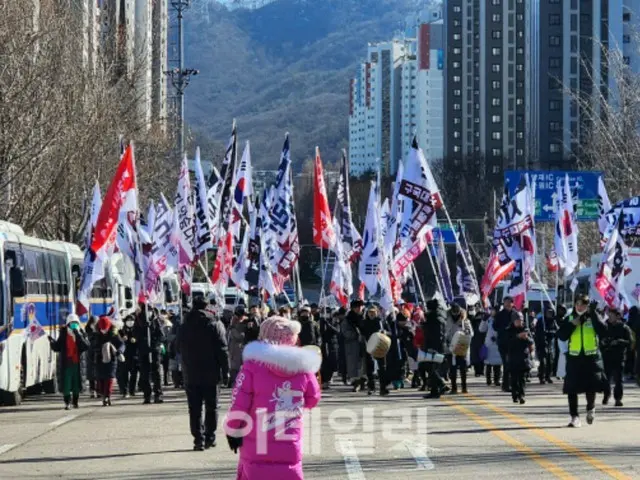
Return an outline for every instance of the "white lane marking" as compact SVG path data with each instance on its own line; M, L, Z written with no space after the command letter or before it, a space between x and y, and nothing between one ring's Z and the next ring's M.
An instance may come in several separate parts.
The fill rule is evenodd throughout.
M344 439L337 439L336 446L339 453L341 453L344 459L348 480L365 480L365 476L352 440Z
M433 470L435 467L433 463L429 458L427 453L429 449L424 445L416 443L409 441L404 442L406 448L416 461L418 470Z
M17 445L13 444L6 444L4 445L0 445L0 455L7 452L12 449Z
M78 417L78 415L68 415L66 416L61 418L53 422L49 423L50 428L51 427L58 427L64 424L69 422Z

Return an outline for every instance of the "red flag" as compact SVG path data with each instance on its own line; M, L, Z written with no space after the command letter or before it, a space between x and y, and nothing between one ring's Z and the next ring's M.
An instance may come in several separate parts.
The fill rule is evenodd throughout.
M329 208L328 201L324 179L323 168L319 148L316 147L315 169L314 192L314 212L313 235L313 242L320 247L326 249L333 248L336 240L331 213Z
M218 243L218 247L214 269L211 280L214 285L221 286L223 291L227 287L230 277L232 269L233 251L233 235L230 231L221 237Z
M558 258L557 253L553 249L546 257L546 264L549 272L557 272L559 269Z
M481 283L480 287L483 299L486 300L487 298L495 288L499 282L511 272L515 267L515 262L511 260L504 264L500 260L499 256L495 252L492 252L483 277Z
M123 155L103 201L96 223L96 228L91 246L91 250L97 254L105 249L114 245L119 216L121 211L135 211L137 207L136 190L136 183L133 150L133 146L129 145Z
M366 285L363 283L361 283L358 290L358 299L362 301L364 301L365 297L365 289Z

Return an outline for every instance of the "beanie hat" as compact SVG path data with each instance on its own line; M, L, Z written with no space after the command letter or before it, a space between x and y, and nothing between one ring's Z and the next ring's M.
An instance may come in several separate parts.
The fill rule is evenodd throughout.
M280 316L274 316L261 323L259 339L268 343L282 345L296 345L301 328L300 322L292 321Z
M110 330L112 326L112 322L109 318L105 316L101 316L99 319L98 324L98 328L100 331L105 330Z

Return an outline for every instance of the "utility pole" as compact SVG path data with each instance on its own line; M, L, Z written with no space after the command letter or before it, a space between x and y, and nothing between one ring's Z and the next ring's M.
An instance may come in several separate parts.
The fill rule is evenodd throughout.
M185 152L184 141L184 96L186 88L189 85L191 77L197 75L200 71L193 69L185 69L184 64L184 38L183 21L184 13L190 6L192 0L171 0L171 5L177 13L178 25L178 60L179 66L172 70L164 72L171 78L171 82L176 91L177 97L177 146L178 160L181 160Z

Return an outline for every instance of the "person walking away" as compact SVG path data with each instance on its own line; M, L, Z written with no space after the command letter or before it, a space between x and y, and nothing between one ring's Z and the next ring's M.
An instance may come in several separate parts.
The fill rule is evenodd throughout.
M299 310L297 318L301 325L301 331L299 337L300 345L303 346L314 345L320 347L321 343L321 334L319 325L315 320L311 313L311 308L304 306Z
M341 331L344 337L345 358L347 377L350 381L354 392L365 389L366 381L363 375L364 348L361 327L363 321L364 303L360 300L353 300L350 305L350 310L341 323Z
M339 322L339 313L337 310L333 315L324 317L320 319L321 346L322 354L322 364L321 368L322 390L330 389L331 380L338 367L339 342L338 337L340 333Z
M608 322L607 334L602 340L602 345L601 347L604 365L605 374L607 378L603 401L603 405L607 405L611 396L611 382L613 381L615 385L613 393L616 407L622 407L623 389L623 374L625 357L625 353L631 344L632 332L629 326L623 323L619 309L609 309L607 324Z
M347 311L344 307L340 307L336 313L336 325L339 331L338 336L338 368L337 368L342 384L346 386L348 384L347 365L344 334L341 327L347 313Z
M451 389L451 394L457 394L457 373L460 372L462 393L467 393L467 370L470 360L470 345L474 332L465 310L455 303L450 308L449 316L447 322L447 342L450 347L450 351L452 355L452 361L450 369Z
M124 318L123 327L120 332L120 337L124 344L124 353L125 361L118 364L119 373L118 378L119 387L121 395L125 398L135 395L136 386L138 378L138 354L137 341L134 335L135 319L131 314Z
M204 298L194 298L193 307L179 331L176 341L177 351L180 355L189 411L191 433L194 439L194 451L202 451L216 446L216 433L218 422L218 411L219 383L228 383L229 369L229 363L227 337L223 323L216 318L213 314L206 310L207 305ZM205 410L203 424L202 415L203 402Z
M432 299L426 303L427 312L426 315L426 320L423 324L423 332L424 342L422 350L429 355L438 354L444 356L445 350L447 319L447 314L443 305L436 299ZM430 393L423 398L439 398L445 390L445 384L440 373L440 364L433 362L427 362L425 368L428 375L428 382Z
M100 360L96 366L96 374L98 390L103 399L103 406L111 406L111 396L113 388L114 379L116 378L119 360L125 363L122 354L125 348L124 343L118 334L110 319L105 316L101 316L98 322L98 333L96 337L96 346Z
M69 410L73 404L73 408L79 408L79 395L82 383L82 379L80 365L80 358L83 352L89 350L90 346L86 332L81 328L79 317L74 314L69 314L66 319L66 325L60 329L58 338L54 340L51 336L48 337L50 344L52 350L60 354L61 358L63 381L63 397L65 405L65 410Z
M413 371L413 375L411 388L416 388L420 391L426 391L427 385L426 375L427 365L425 362L419 362L418 356L422 350L424 345L424 332L425 316L422 309L416 309L412 317L412 323L411 327L412 333L412 346L410 350L410 357L409 364Z
M509 296L504 298L503 307L496 315L494 323L494 328L498 335L498 346L502 362L503 368L502 390L506 392L510 392L510 370L508 362L508 334L507 330L511 325L517 313L514 308L513 303L513 298Z
M163 340L161 348L162 376L164 387L169 387L169 365L170 361L169 352L169 338L171 334L173 325L166 310L161 310L159 317L163 334Z
M228 386L232 388L242 364L242 353L245 346L247 344L246 339L247 327L246 318L243 310L236 310L232 318L228 333L228 349L230 376Z
M140 372L140 386L143 392L144 398L143 404L150 404L152 393L156 404L163 403L162 381L160 372L161 370L161 350L164 339L162 327L157 316L153 315L147 318L147 305L140 303L134 329L134 335L137 340Z
M416 361L417 355L417 350L413 343L414 338L413 323L410 319L410 312L405 311L405 313L397 317L397 331L399 347L403 360L401 373L402 373L401 383L400 387L404 389L404 380L406 376L406 373L417 370L417 365ZM412 389L414 384L415 379L412 379ZM409 369L405 372L405 367Z
M95 370L96 366L95 343L95 336L97 332L97 326L98 318L95 316L90 316L85 327L85 331L89 342L89 347L86 352L84 352L86 359L86 374L89 385L90 397L92 399L96 398L96 385Z
M593 424L595 417L595 403L596 393L604 391L605 381L604 368L599 348L600 341L607 336L607 328L596 311L596 302L590 304L587 295L580 295L576 300L572 314L560 327L558 334L559 340L568 341L568 351L566 357L566 374L564 382L563 392L568 396L568 400L571 419L568 427L581 427L578 411L578 394L586 393L587 407L587 424Z
M555 316L557 315L552 308L548 308L545 312L544 317L536 321L535 328L535 343L536 355L539 361L538 372L539 383L543 384L547 383L552 384L553 362L554 364L556 338L558 327Z
M380 396L385 396L389 394L387 387L388 381L386 358L376 359L370 354L365 351L365 355L367 382L368 394L371 395L375 392L375 371L377 366L380 391ZM367 310L365 319L362 323L361 330L364 342L365 346L372 335L377 332L389 334L390 329L387 323L379 314L378 308L372 304Z
M474 370L475 377L482 377L484 374L484 364L481 355L485 339L485 332L480 332L479 327L481 323L486 317L485 313L483 312L481 304L478 304L468 310L468 317L471 323L474 335L471 341L470 350L470 360Z
M481 322L478 328L481 333L485 333L485 339L484 343L485 351L484 359L486 382L488 386L492 386L492 376L494 386L501 386L501 380L502 358L499 351L498 344L498 335L494 326L497 310L492 307L489 317Z
M511 394L514 403L525 404L525 399L526 374L531 370L531 355L534 350L534 341L530 332L526 327L523 314L518 312L511 328L509 329L508 354L510 361L509 363L511 383Z
M260 329L260 340L247 345L243 353L244 361L234 388L230 407L224 426L230 448L235 452L241 450L236 480L274 479L283 480L303 480L302 448L303 430L303 410L313 408L320 402L321 394L316 375L321 365L321 357L314 348L301 348L297 346L301 323L275 316L263 322Z
M245 336L245 344L258 340L259 336L259 330L261 322L261 316L258 314L250 312L247 321Z
M401 310L394 308L394 315L390 314L387 316L386 321L391 342L390 348L386 356L386 379L387 383L392 385L394 389L404 388L405 372L405 367L407 363L407 353L401 341L401 330L400 323L406 324L409 313L405 307L401 306Z

